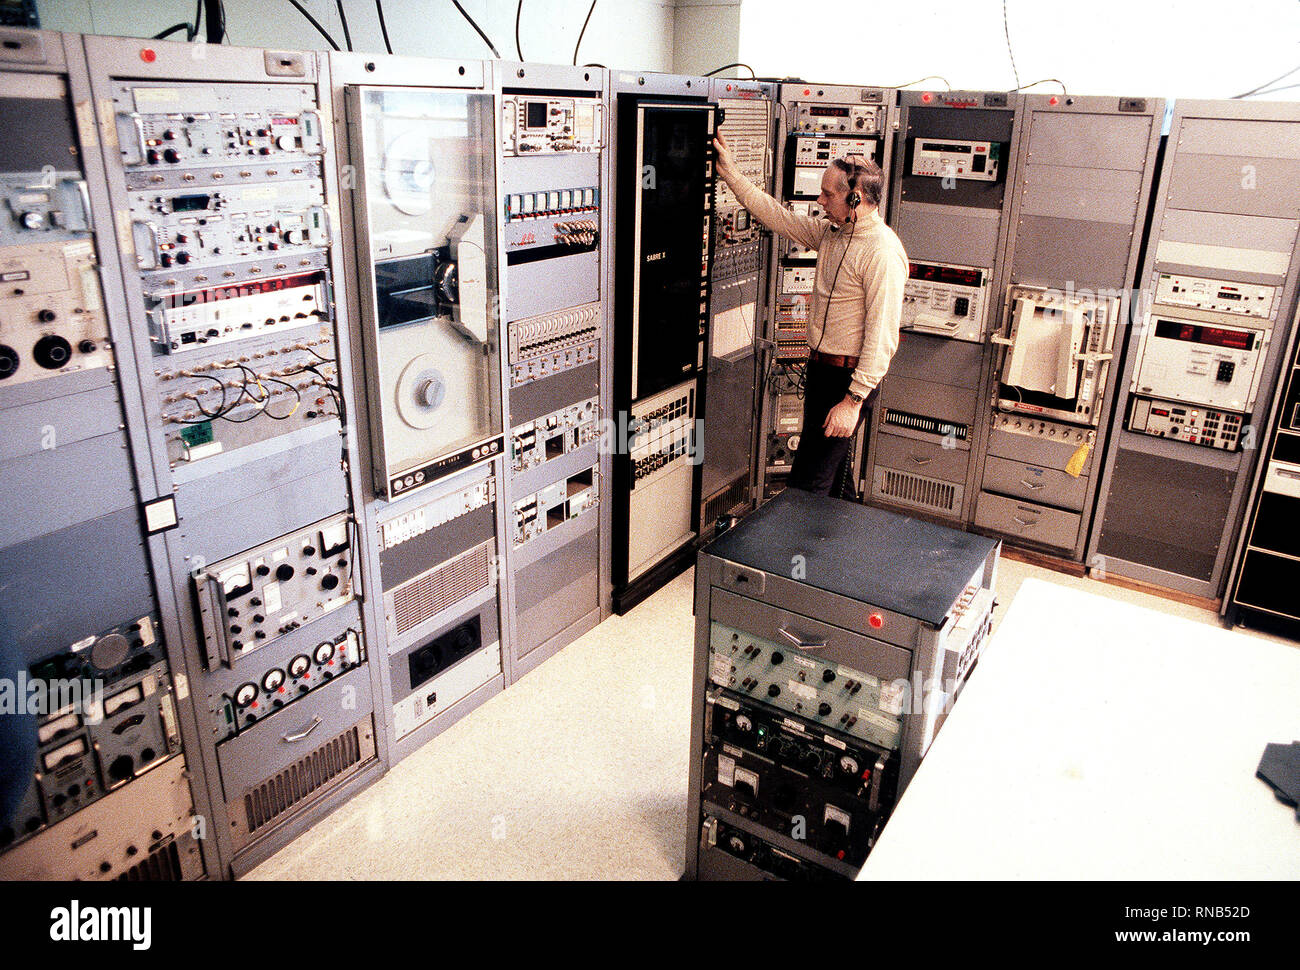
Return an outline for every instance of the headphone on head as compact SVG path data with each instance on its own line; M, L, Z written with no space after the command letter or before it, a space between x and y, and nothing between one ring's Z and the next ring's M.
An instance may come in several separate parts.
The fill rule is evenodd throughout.
M862 195L855 189L859 171L859 167L855 162L845 159L837 159L839 166L845 171L848 187L845 201L850 211L851 217L856 221L856 210L862 201Z

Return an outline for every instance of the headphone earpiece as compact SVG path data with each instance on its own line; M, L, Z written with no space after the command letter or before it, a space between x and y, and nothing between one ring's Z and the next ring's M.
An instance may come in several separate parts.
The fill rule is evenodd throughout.
M846 205L852 210L856 209L861 203L861 196L855 191L850 191L846 198Z

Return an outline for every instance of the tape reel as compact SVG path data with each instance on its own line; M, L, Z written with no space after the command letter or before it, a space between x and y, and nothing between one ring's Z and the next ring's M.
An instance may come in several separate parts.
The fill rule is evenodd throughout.
M436 176L434 163L430 157L428 133L413 127L399 134L390 141L385 151L382 172L383 187L389 202L400 212L412 216L426 215L433 207L433 187Z

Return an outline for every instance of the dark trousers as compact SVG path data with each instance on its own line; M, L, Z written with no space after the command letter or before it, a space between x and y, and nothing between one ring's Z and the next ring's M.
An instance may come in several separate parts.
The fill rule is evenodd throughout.
M788 481L788 486L828 496L838 481L838 474L847 457L853 437L826 437L823 427L830 410L846 397L854 369L809 361L807 365L802 430ZM859 420L875 402L877 391L873 389L861 409Z

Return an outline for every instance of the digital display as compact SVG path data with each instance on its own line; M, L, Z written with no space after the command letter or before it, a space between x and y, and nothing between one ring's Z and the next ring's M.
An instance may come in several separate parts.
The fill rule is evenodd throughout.
M1254 349L1256 334L1251 331L1206 326L1164 319L1156 321L1156 337L1204 344L1231 349L1250 351Z
M1158 408L1153 408L1149 409L1151 414L1162 417L1169 417L1170 413L1168 409Z
M530 129L541 129L546 127L548 102L526 102L526 115L525 128Z
M810 115L822 117L848 117L851 111L846 107L816 106L810 106L807 111Z
M909 263L909 277L916 280L972 287L979 287L982 283L982 271L975 269L948 267L922 263Z
M940 152L950 154L971 154L973 148L969 145L964 145L945 143L923 143L920 148L924 151Z
M180 212L208 210L211 196L207 194L195 194L172 197L172 212Z

